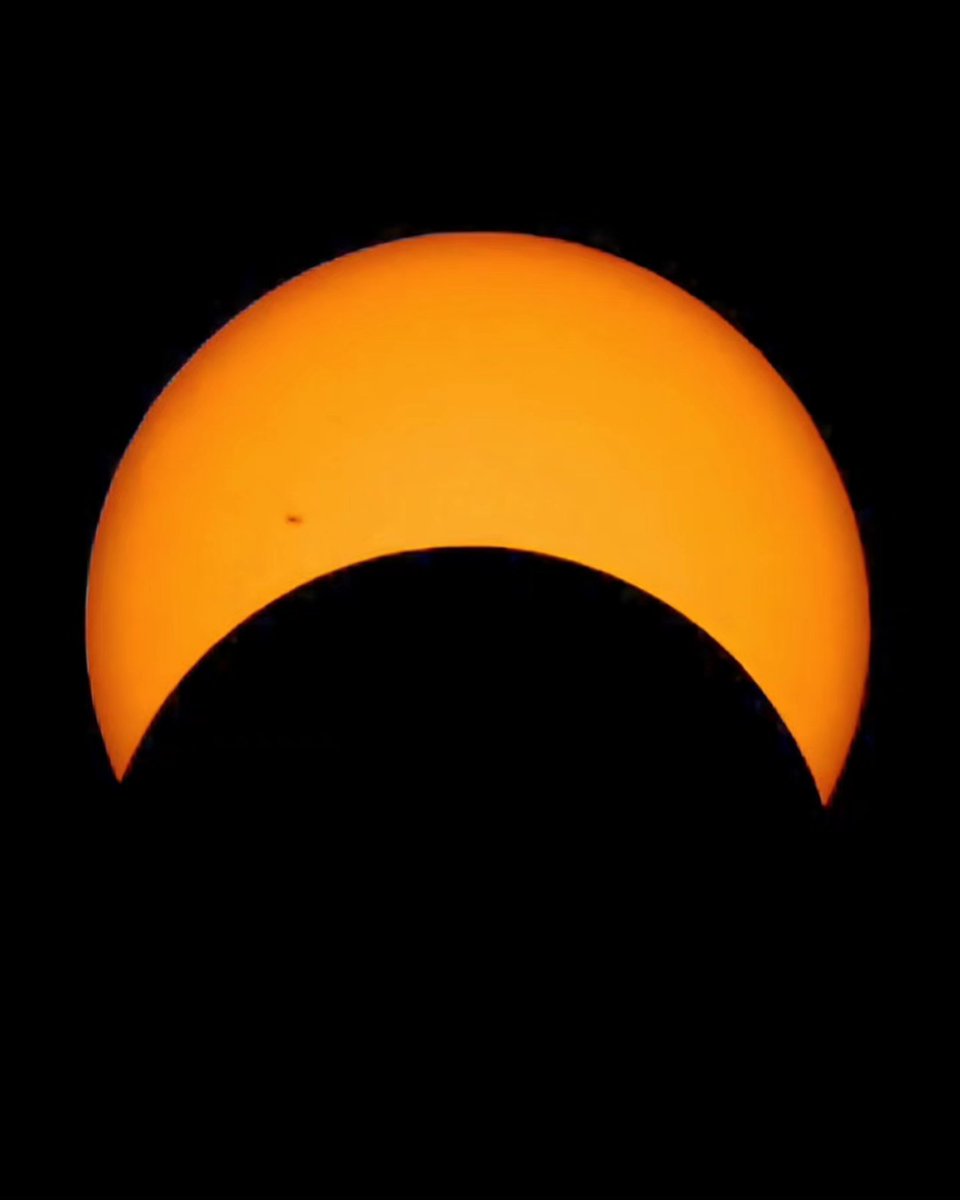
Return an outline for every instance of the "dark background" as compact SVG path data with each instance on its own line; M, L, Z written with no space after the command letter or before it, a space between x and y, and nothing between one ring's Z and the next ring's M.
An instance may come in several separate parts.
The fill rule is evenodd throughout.
M926 692L906 683L905 498L923 473L903 450L905 296L923 216L907 217L889 185L903 162L844 112L826 121L759 120L762 99L700 119L664 153L658 123L571 117L556 106L448 131L435 95L431 118L381 116L374 135L329 123L295 138L236 119L202 127L157 116L126 131L109 112L116 95L72 118L53 160L44 229L58 256L44 309L64 332L61 351L37 362L64 398L35 412L59 427L55 474L35 498L32 521L53 526L56 624L36 655L28 706L53 722L25 735L35 770L25 787L12 908L32 1016L17 1038L35 1068L20 1110L94 1156L110 1140L142 1163L159 1134L179 1151L224 1122L287 1120L295 1140L324 1114L325 1143L357 1142L360 1164L405 1142L409 1124L462 1167L501 1121L517 1132L553 1119L605 1124L608 1137L673 1164L668 1178L717 1180L728 1157L764 1179L853 1188L865 1178L941 1184L953 1004L947 982L953 937L946 788L922 778ZM530 556L453 553L379 565L313 586L208 658L159 724L129 788L113 783L90 705L82 646L85 574L99 509L115 467L149 403L205 338L271 287L333 256L398 236L471 229L527 231L596 245L657 271L715 308L765 354L810 410L843 476L860 525L870 573L874 645L862 727L830 812L814 805L793 745L748 679L674 613L599 576ZM335 660L331 683L318 696L310 666ZM111 1132L87 1138L90 1104ZM337 617L334 640L316 612Z

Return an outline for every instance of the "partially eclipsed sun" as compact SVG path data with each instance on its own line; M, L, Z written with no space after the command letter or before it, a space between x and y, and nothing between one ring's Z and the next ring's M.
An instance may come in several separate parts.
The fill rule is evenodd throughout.
M394 242L343 257L293 279L240 314L199 350L151 407L119 465L100 518L89 571L86 620L88 665L96 711L114 772L122 777L152 719L174 688L212 646L258 610L318 576L364 560L424 547L504 547L565 558L618 577L677 609L731 654L764 692L795 738L825 803L834 789L856 729L867 673L870 634L867 577L856 521L836 467L807 412L761 354L710 309L655 274L607 254L556 240L508 234L450 234Z

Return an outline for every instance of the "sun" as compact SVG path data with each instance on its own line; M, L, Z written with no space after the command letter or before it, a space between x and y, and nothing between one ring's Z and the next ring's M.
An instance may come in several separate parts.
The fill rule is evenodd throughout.
M150 722L178 683L209 649L252 614L301 585L344 566L412 549L458 546L503 547L560 557L617 576L677 609L713 637L758 684L792 733L825 803L836 785L857 726L868 668L870 637L868 580L856 520L835 463L803 405L760 353L709 308L655 274L612 255L554 239L508 234L442 234L387 243L326 263L288 282L248 308L199 349L150 408L118 467L101 514L90 563L86 613L88 667L96 712L114 772L122 778Z

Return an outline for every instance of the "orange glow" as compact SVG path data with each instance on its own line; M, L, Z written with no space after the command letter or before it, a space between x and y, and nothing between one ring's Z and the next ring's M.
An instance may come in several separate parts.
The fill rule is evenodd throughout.
M162 702L208 649L256 611L317 576L363 560L412 549L451 546L500 546L558 556L618 576L679 610L718 641L756 681L792 731L826 803L834 787L856 728L866 678L870 634L866 570L855 519L834 462L802 405L758 351L711 310L658 276L610 255L557 240L505 234L456 234L403 240L352 254L303 274L260 300L221 330L185 366L150 409L119 466L103 509L91 560L87 601L88 664L96 712L114 770L120 778Z

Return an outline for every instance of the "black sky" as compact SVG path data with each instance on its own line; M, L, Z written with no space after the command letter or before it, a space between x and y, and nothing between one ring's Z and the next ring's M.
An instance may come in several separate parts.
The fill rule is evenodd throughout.
M372 130L329 113L313 127L251 122L225 99L222 114L192 121L157 110L124 125L121 96L91 86L86 103L62 114L37 215L42 321L58 334L32 368L34 394L21 407L55 442L50 474L24 502L45 531L37 607L57 615L29 648L25 706L38 716L20 742L34 767L17 800L9 919L25 1011L11 1035L34 1069L21 1086L23 1126L81 1155L92 1105L147 1180L165 1174L151 1156L174 1111L218 1126L238 1104L259 1112L265 1088L299 1123L327 1104L359 1152L357 1179L391 1178L361 1133L393 1146L415 1107L442 1141L453 1109L472 1115L518 1110L517 1096L594 1088L626 1147L638 1122L637 1079L650 1089L681 1177L715 1182L731 1126L744 1126L765 1180L854 1188L862 1178L941 1181L933 1152L949 1110L932 1100L953 1047L947 969L956 932L950 894L949 784L929 782L919 766L933 692L907 683L908 626L901 550L912 527L905 502L924 470L905 447L907 307L923 214L908 214L892 184L908 158L858 122L861 105L763 120L764 93L699 117L681 136L620 97L612 111L587 109L575 98L525 107L522 121L480 111L465 122L444 120L441 92L423 114L393 114L385 96ZM418 628L419 669L380 646L382 679L405 680L378 718L383 737L372 744L344 725L339 734L340 825L319 812L302 740L290 789L266 796L263 761L176 759L126 794L112 782L89 699L83 648L84 577L100 506L119 458L151 400L207 336L270 288L330 257L398 236L471 228L539 233L599 246L660 273L716 309L766 355L811 412L843 476L859 523L870 573L874 641L866 711L833 811L762 828L735 814L736 773L765 745L756 794L790 794L795 763L775 759L769 714L736 744L740 757L705 806L703 789L719 777L707 734L734 703L763 708L708 646L691 659L712 683L679 725L661 711L669 665L630 700L647 712L647 775L666 788L682 755L681 804L651 826L630 807L630 780L645 769L624 733L612 758L619 776L598 781L585 750L568 778L502 740L477 784L478 705L463 730L421 680L449 668L456 623L424 622L423 575L387 572L356 594ZM511 571L494 555L488 567L458 562L444 578L462 623L478 587L558 604L580 630L564 681L596 739L607 726L575 688L597 629L623 608L540 562ZM397 746L428 718L466 740L432 778L434 806L400 819L384 799ZM485 696L532 688L535 713L564 685L541 668L508 678L539 620L508 604L490 636ZM223 664L220 697L257 695L242 677L304 644L303 608ZM643 615L631 627L653 663L670 618L635 596ZM629 691L608 674L598 710L615 720ZM440 820L436 781L471 804ZM495 796L498 816L479 830L477 796ZM550 825L549 796L564 792L567 817ZM476 1178L463 1157L448 1182ZM314 597L325 612L339 602L329 588ZM526 796L523 821L503 797ZM190 695L210 696L209 672ZM543 717L537 745L557 730ZM554 857L541 854L546 821Z

